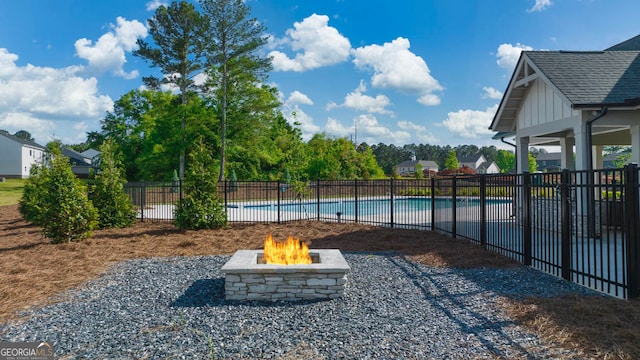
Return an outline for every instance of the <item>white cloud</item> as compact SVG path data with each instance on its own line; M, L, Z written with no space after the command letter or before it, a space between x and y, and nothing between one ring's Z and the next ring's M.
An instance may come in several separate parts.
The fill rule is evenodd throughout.
M427 144L439 143L440 141L433 133L429 132L425 126L419 125L407 120L400 120L397 125L400 129L408 131L412 134L418 139L420 143L429 143Z
M488 135L494 133L488 129L499 105L496 105L489 107L484 111L470 110L460 110L456 112L449 112L447 119L441 123L451 132L455 133L464 138L470 138L474 139L479 137L479 135Z
M553 5L551 0L535 0L535 3L533 7L528 10L528 12L540 12L546 10L549 6Z
M518 43L515 46L511 44L501 44L498 48L496 55L498 57L497 64L502 68L512 71L515 67L522 51L530 51L534 49L529 46Z
M502 99L503 95L504 94L500 91L492 87L483 87L483 93L482 98L485 99Z
M167 1L159 0L150 0L146 5L147 12L148 11L154 11L161 6L165 6L166 7L168 6L168 2Z
M109 72L117 76L127 79L137 78L139 71L124 72L123 67L126 62L125 52L129 52L137 48L136 41L138 37L147 37L147 29L143 24L136 20L128 21L121 17L117 17L117 25L111 25L111 30L100 37L94 46L91 40L84 38L78 39L75 43L76 52L79 57L88 61L89 65L89 69L98 73Z
M310 140L313 135L317 133L321 132L321 128L315 124L313 118L309 115L303 111L301 109L298 104L290 105L292 104L285 104L282 111L285 118L291 125L295 125L295 122L299 123L299 127L302 133L302 139L306 141Z
M349 93L345 96L345 101L341 106L331 101L327 106L327 111L335 107L345 107L360 111L364 111L370 113L374 113L385 114L393 116L394 115L392 111L385 109L392 104L390 100L386 95L378 95L374 97L362 94L366 91L366 86L362 80L358 87L353 92Z
M425 105L439 105L439 97L432 92L444 90L437 80L431 76L430 71L425 61L420 57L409 51L410 43L408 39L400 37L391 42L381 45L369 45L352 50L355 57L353 61L357 68L363 69L372 68L374 73L371 79L372 85L379 88L392 88L403 92L420 95L419 102Z
M293 71L300 72L344 62L349 58L351 47L350 41L345 37L335 28L328 25L329 17L325 15L321 15L313 14L302 21L294 23L294 29L288 29L286 32L287 38L281 39L271 40L272 45L277 46L287 45L296 53L294 58L289 58L285 53L275 50L270 53L274 70L279 71Z
M62 68L39 67L29 64L22 66L17 66L18 55L9 53L7 49L0 48L0 127L10 131L27 130L39 141L44 142L52 139L53 134L59 134L74 128L81 122L97 122L103 117L105 112L113 109L113 100L108 96L98 94L97 79L93 77L83 78L78 75L83 67L73 66ZM72 143L75 137L62 138L63 142Z
M305 94L296 90L291 93L289 97L286 101L289 104L312 105L313 105L313 101Z

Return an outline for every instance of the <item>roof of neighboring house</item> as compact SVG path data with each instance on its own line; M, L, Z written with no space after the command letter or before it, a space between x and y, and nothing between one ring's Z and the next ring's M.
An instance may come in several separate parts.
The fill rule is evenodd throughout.
M596 52L532 51L526 51L523 56L531 60L558 90L576 107L586 107L596 105L605 105L616 106L640 104L640 51L600 51Z
M93 149L88 149L81 153L80 154L85 157L91 159L92 159L101 154L101 152L97 150Z
M622 153L615 153L609 154L603 157L603 161L612 161L610 162L617 160L618 157L628 153L620 152Z
M46 150L46 148L38 144L33 141L26 140L15 136L8 133L9 132L0 131L0 135L1 135L12 140L24 145L28 145L37 148L44 150Z
M550 152L548 153L541 153L537 155L536 160L536 161L540 161L561 160L561 153L559 152Z
M470 162L474 163L478 161L484 155L480 154L478 154L474 155L465 157L459 157L457 158L458 162L465 163L470 163Z
M484 170L488 169L491 165L495 165L497 169L498 168L499 168L495 162L492 162L486 161L477 167L478 170Z
M63 156L69 157L71 162L78 166L91 166L91 164L86 161L86 157L84 156L80 153L68 148L62 148L61 151Z
M418 164L419 164L424 168L422 169L433 168L438 168L438 166L436 162L428 160L429 161L423 160L408 160L410 161L405 161L397 165L397 167L414 167Z

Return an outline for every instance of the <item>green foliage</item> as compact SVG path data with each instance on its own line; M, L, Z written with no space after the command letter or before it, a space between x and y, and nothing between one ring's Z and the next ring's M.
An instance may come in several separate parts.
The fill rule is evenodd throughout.
M366 147L360 147L359 151L355 149L353 143L345 138L332 139L323 134L315 134L307 145L307 150L309 154L309 160L307 164L306 173L309 179L341 180L344 179L367 179L382 178L384 175L382 169L378 166L374 156L370 148Z
M531 173L533 173L537 171L537 164L536 159L532 154L530 151L528 154L528 171Z
M46 206L45 200L47 188L46 186L50 180L50 169L43 164L35 164L31 166L29 178L25 180L23 193L21 198L19 201L19 211L27 221L31 222L37 225L41 225L43 222L42 215Z
M88 199L86 187L75 176L71 170L68 158L61 155L58 151L54 153L46 183L43 184L44 191L42 203L41 215L37 218L42 228L43 235L50 239L52 243L58 243L82 240L92 235L92 230L96 228L98 221L98 212Z
M451 150L448 155L445 161L445 168L449 170L455 170L459 168L459 163L457 159L456 152L457 151Z
M135 210L130 198L123 190L123 184L125 181L123 177L122 165L116 153L112 141L108 140L100 147L101 154L100 163L100 172L96 175L94 184L91 188L90 195L90 199L95 207L98 209L99 217L98 227L102 229L105 228L121 228L130 226L135 222L136 216Z
M174 222L177 227L182 230L187 229L195 230L202 229L215 229L224 227L227 223L227 218L224 206L217 195L217 180L215 176L216 169L214 160L211 153L207 148L201 138L194 146L189 156L189 164L185 179L185 198L181 199L175 209L174 214Z
M515 155L513 152L501 149L497 153L496 164L500 169L501 173L507 173L511 171L515 170Z

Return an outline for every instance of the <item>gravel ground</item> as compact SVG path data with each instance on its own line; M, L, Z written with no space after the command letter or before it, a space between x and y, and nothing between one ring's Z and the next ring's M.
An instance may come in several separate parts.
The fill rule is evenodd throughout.
M228 302L224 300L224 280L220 268L230 257L217 256L144 259L121 262L101 277L80 288L66 293L55 304L25 312L26 320L0 325L0 337L7 341L46 341L53 345L57 356L63 359L139 359L143 358L234 359L457 359L512 358L541 359L567 357L572 353L546 344L535 335L516 325L495 303L503 297L553 296L569 293L593 293L588 290L526 267L506 269L468 269L428 268L400 256L385 253L371 254L345 253L345 257L352 269L344 296L335 300L292 303Z

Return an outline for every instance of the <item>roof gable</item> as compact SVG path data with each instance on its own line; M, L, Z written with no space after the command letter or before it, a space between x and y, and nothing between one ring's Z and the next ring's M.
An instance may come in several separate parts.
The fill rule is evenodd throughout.
M484 156L481 154L475 154L475 155L464 157L460 157L458 158L458 162L463 163L476 163Z

